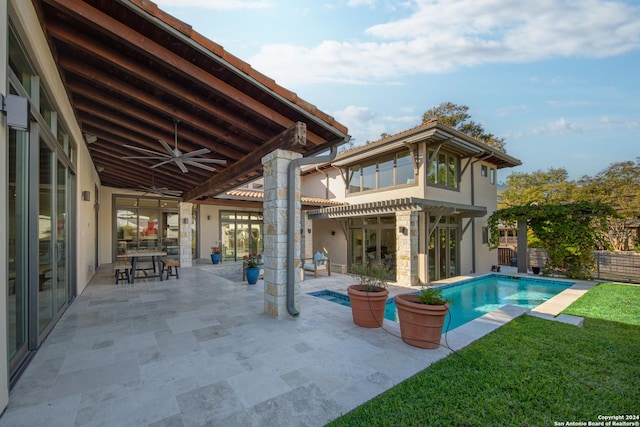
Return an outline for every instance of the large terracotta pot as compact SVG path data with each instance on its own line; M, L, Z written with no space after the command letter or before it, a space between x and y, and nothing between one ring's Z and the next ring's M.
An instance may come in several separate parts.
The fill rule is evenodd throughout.
M362 327L371 328L381 327L383 323L386 303L389 293L387 289L383 288L375 288L378 290L371 292L367 292L362 289L366 288L362 285L351 285L347 290L352 311L353 320L355 324Z
M402 337L403 341L410 345L422 348L431 349L439 347L445 318L448 312L449 305L433 305L421 304L417 295L413 294L402 294L395 296L394 300L396 304Z

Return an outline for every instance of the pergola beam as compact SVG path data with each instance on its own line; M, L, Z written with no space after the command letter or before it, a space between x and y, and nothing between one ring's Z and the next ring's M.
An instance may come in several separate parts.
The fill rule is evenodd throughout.
M286 130L263 144L257 149L223 171L215 174L209 179L192 190L183 195L183 200L189 202L208 194L216 195L221 193L226 190L230 189L229 184L235 180L247 175L247 170L261 170L262 166L261 159L269 153L278 149L290 149L299 146L306 145L306 125L301 122L297 122Z

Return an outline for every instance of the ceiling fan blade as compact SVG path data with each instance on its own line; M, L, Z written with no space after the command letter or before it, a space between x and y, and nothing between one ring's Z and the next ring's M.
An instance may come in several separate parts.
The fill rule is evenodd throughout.
M133 146L129 145L124 145L124 147L130 148L135 150L148 153L153 154L157 156L167 156L167 154L162 153L144 148L140 147Z
M158 167L174 161L175 160L170 158L167 160L165 160L149 167L152 169L154 169ZM167 159L166 157L163 159Z
M192 166L200 168L209 171L214 172L217 170L216 169L206 165L204 165L195 161L189 160L185 160L184 163L189 165Z
M177 148L177 147L174 149L169 146L168 143L162 140L158 140L161 144L167 151L171 156L172 157L180 157L182 153Z
M196 156L203 154L206 154L212 152L207 148L203 148L195 151L182 154L182 158L188 158Z
M185 159L184 157L182 158L186 160L193 161L203 163L223 164L225 164L228 162L225 160L217 159L197 158L193 158Z
M181 158L177 157L179 158L174 158L173 160L183 173L187 173L188 171L188 170L185 165Z
M122 157L122 159L144 159L159 160L163 160L168 158L168 156L159 157L143 156L128 156L126 157Z

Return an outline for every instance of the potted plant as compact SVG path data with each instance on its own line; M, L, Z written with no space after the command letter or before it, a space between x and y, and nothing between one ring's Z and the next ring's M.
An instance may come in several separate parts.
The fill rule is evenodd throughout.
M362 327L373 328L382 326L384 317L384 313L389 292L387 288L387 283L389 275L388 269L381 265L376 263L360 263L352 266L351 270L351 274L356 283L348 287L347 291L350 301L354 323Z
M248 284L253 285L257 283L259 276L260 270L260 266L262 259L262 255L255 253L251 253L243 256L243 260L244 266L246 270L246 276Z
M221 247L216 245L211 247L211 259L213 264L217 264L220 262L221 258Z
M440 345L440 341L445 318L449 310L449 304L454 302L452 299L443 298L441 289L432 287L424 287L420 293L400 294L393 298L396 304L401 333L402 340L410 345L422 348L431 349L436 348Z

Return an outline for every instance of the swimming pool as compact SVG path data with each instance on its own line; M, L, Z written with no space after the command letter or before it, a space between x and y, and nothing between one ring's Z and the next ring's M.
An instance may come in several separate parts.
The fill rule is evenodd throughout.
M529 308L534 308L571 286L575 283L553 280L524 277L514 277L499 275L489 275L442 286L444 298L453 298L455 303L450 305L450 313L445 320L445 329L451 330L474 319L508 304ZM324 290L309 294L346 306L350 306L348 296L336 292ZM385 318L397 322L397 312L394 301L391 297L387 302L387 307L385 311Z

